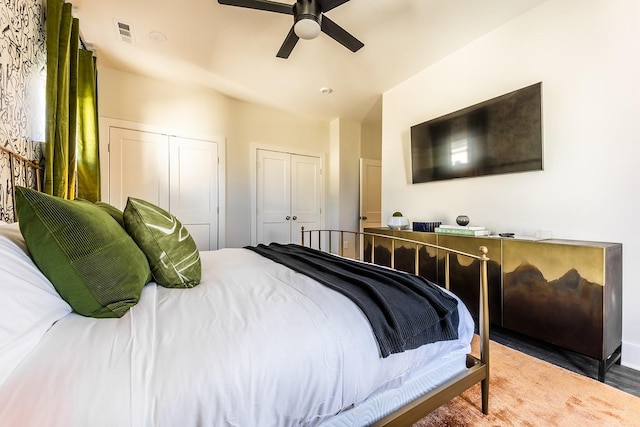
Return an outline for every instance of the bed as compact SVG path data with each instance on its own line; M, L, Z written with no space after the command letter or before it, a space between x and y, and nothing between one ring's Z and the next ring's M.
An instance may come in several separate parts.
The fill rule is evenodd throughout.
M469 284L483 288L482 315L479 323L482 351L480 360L469 355L475 324L464 304L444 288L434 286L435 291L456 302L455 336L385 353L367 310L343 294L294 268L277 262L251 248L232 248L199 253L201 272L198 285L174 289L159 285L155 279L144 283L139 298L118 317L96 318L76 313L34 261L39 250L23 224L24 212L17 223L0 223L0 425L23 426L302 426L409 425L477 382L482 382L482 411L488 412L488 320L486 314L486 252L477 254L450 253L480 260L482 283ZM344 262L340 254L329 254L329 261Z

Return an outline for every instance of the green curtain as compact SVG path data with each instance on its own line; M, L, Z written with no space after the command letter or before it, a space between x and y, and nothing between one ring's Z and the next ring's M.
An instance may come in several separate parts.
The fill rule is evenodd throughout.
M97 80L96 59L91 51L80 49L79 54L78 79L78 126L77 157L78 197L94 202L100 200L101 189L100 184L100 170L98 124L97 97Z
M86 51L79 49L79 21L71 16L72 5L61 0L48 0L47 5L46 25L47 39L46 125L45 171L44 192L68 199L73 199L77 195L92 201L99 200L100 193L97 120L96 72L94 58L87 58Z

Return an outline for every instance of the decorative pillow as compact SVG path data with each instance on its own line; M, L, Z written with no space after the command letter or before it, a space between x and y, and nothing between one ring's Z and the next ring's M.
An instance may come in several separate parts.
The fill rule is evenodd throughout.
M115 207L105 202L100 201L92 202L88 200L81 198L76 198L73 200L77 202L88 203L92 203L94 204L108 214L115 220L124 228L123 215L122 211Z
M143 287L150 279L149 266L144 255L122 227L106 213L92 203L66 200L22 187L16 187L16 206L21 230L34 262L53 284L63 299L69 303L75 312L88 317L120 317L138 302Z
M71 308L58 294L51 283L36 266L28 255L25 242L20 232L18 222L7 225L0 225L0 296L0 366L0 385L4 381L21 361L29 354L55 322L61 319L71 312Z
M153 277L159 285L166 287L192 287L200 283L201 273L201 263L198 250L195 242L186 229L177 218L161 208L143 200L129 197L123 213L125 228L145 254L150 264Z
M96 201L95 204L97 206L107 213L113 218L122 226L124 227L123 212L117 208L105 202L100 201Z

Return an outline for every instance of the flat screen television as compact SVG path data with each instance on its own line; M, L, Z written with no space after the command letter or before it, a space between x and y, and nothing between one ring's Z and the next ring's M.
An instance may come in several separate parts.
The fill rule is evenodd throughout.
M413 184L458 178L539 170L543 170L543 156L541 94L541 82L532 85L411 127L411 159Z

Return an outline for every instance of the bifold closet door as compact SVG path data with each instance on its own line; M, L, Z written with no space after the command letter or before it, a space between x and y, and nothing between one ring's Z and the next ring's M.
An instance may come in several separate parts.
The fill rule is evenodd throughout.
M191 139L144 131L109 127L109 203L123 210L129 196L142 199L157 205L176 216L193 236L199 250L214 250L219 247L218 236L218 225L219 212L218 187L219 179L218 146L216 142Z
M200 250L213 250L218 249L218 146L215 142L196 140L171 136L169 144L170 150L170 194L169 192L171 213L177 217L189 231Z
M256 196L257 216L256 232L257 243L300 243L301 239L300 230L303 225L307 229L316 229L320 226L321 210L321 158L267 150L257 150L257 192Z
M145 200L169 211L169 153L168 136L160 134L120 128L109 127L109 203L120 209L124 209L129 196Z
M285 243L290 243L290 224L291 218L290 209L291 191L290 168L290 154L280 152L264 150L257 150L257 222L256 226L257 236L257 243L268 243L272 242Z
M291 242L301 244L301 228L303 227L307 230L316 230L320 228L321 224L321 165L320 158L316 157L299 155L291 155L291 204L292 220L290 226Z

